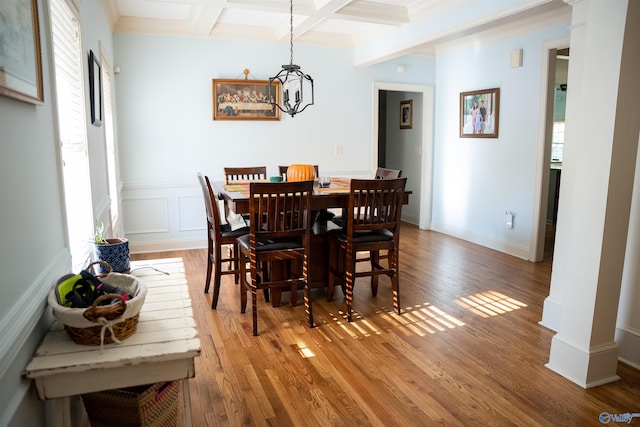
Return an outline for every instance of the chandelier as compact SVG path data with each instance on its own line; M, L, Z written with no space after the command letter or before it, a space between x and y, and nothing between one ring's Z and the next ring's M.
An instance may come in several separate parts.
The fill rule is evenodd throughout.
M270 103L275 106L285 113L290 114L292 118L298 113L302 112L309 106L314 104L314 93L313 80L311 76L303 73L298 65L293 64L293 0L290 0L290 63L283 65L281 69L276 76L269 78L269 85L268 87ZM270 95L276 91L273 83L277 80L282 86L282 97L280 103L276 102L277 98ZM308 91L310 88L310 102L308 99ZM307 99L303 98L306 91Z

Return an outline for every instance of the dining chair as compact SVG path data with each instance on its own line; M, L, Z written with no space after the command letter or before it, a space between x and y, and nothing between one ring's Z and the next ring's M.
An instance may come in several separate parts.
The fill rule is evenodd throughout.
M287 173L289 166L279 166L279 175L281 176L283 181L287 181ZM317 165L313 165L315 170L316 177L319 177L319 166Z
M375 179L393 179L400 178L402 174L402 170L390 169L386 168L378 167L375 174Z
M260 166L256 167L224 167L225 181L226 185L227 184L232 181L243 180L261 180L267 178L267 170L266 166Z
M310 250L311 200L313 189L313 180L308 181L272 183L251 183L249 199L250 221L250 231L248 235L242 236L237 239L240 251L241 312L245 313L247 302L247 291L251 292L252 306L253 335L258 336L257 317L257 289L290 289L292 294L292 304L299 285L304 285L304 296L305 310L309 327L313 327L313 319L308 280L308 263ZM288 265L287 274L275 275L273 266L275 263ZM247 279L246 264L248 258L250 269L250 280Z
M348 322L352 322L353 288L358 277L371 277L371 290L373 297L377 295L379 275L387 275L391 280L394 310L400 315L399 286L399 266L398 262L401 215L406 177L397 179L351 180L348 208L354 214L345 219L345 228L329 231L329 275L327 297L331 301L336 283L341 285L346 298L347 316ZM358 251L367 251L371 255L369 260L370 270L356 271L357 255ZM389 264L386 268L379 263L380 250L387 250Z
M213 189L208 177L201 174L197 173L198 180L202 189L206 212L207 224L207 236L208 243L207 270L205 282L205 293L209 293L212 271L214 269L214 288L211 309L216 309L220 291L221 276L224 275L234 274L235 283L238 283L240 277L237 238L241 236L249 233L249 228L245 227L235 230L231 230L231 227L224 220L224 200L220 199ZM226 258L222 256L222 250L223 246L229 248ZM229 263L228 269L222 270L222 264L227 262Z

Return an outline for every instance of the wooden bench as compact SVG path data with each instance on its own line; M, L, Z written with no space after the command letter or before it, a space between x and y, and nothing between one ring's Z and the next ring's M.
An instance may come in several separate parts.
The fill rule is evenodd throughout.
M75 344L69 337L61 324L56 321L24 371L24 376L35 381L37 394L40 399L55 399L55 425L62 426L71 426L70 396L93 392L174 380L182 380L186 426L192 425L188 378L195 377L194 358L200 354L201 346L193 314L182 258L172 258L154 261L136 261L131 263L132 274L140 278L149 289L141 311L136 332L120 344L105 344L102 353L99 346L87 346Z

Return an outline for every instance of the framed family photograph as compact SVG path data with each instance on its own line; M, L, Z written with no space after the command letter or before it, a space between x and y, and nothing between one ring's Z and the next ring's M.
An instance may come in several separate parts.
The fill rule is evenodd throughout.
M276 106L271 104L271 102L280 103L280 83L276 81L272 83L276 89L269 96L269 80L231 80L213 79L213 120L280 120L280 111Z
M460 93L460 138L498 138L499 114L500 88L493 88Z
M400 101L400 129L412 129L413 104L413 100Z
M102 102L101 67L100 62L92 50L89 50L89 75L90 93L89 91L91 110L91 123L95 126L101 126L102 122Z
M9 97L33 104L44 104L44 96L40 39L37 0L1 0L0 5L0 95Z

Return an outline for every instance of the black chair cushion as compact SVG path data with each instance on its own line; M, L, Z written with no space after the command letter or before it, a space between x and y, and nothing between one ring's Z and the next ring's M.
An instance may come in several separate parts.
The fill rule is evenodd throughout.
M265 252L269 251L293 249L301 249L303 248L301 239L288 239L284 240L258 240L256 243L256 252ZM241 236L237 239L239 246L246 250L250 250L250 234L245 235Z
M355 232L353 240L354 243L366 243L382 241L389 241L393 240L393 233L388 230L381 230L379 231L371 231ZM342 242L347 242L347 236L341 228L337 230L333 230L329 232L330 236L335 238Z
M235 230L231 230L230 226L227 224L221 226L221 235L224 237L239 237L249 233L251 228L247 227L243 227L239 229Z
M331 217L330 219L332 222L340 227L344 227L344 220L342 216L333 216L335 217Z
M335 216L329 219L332 221L332 222L340 227L344 227L342 226L344 225L342 216Z

